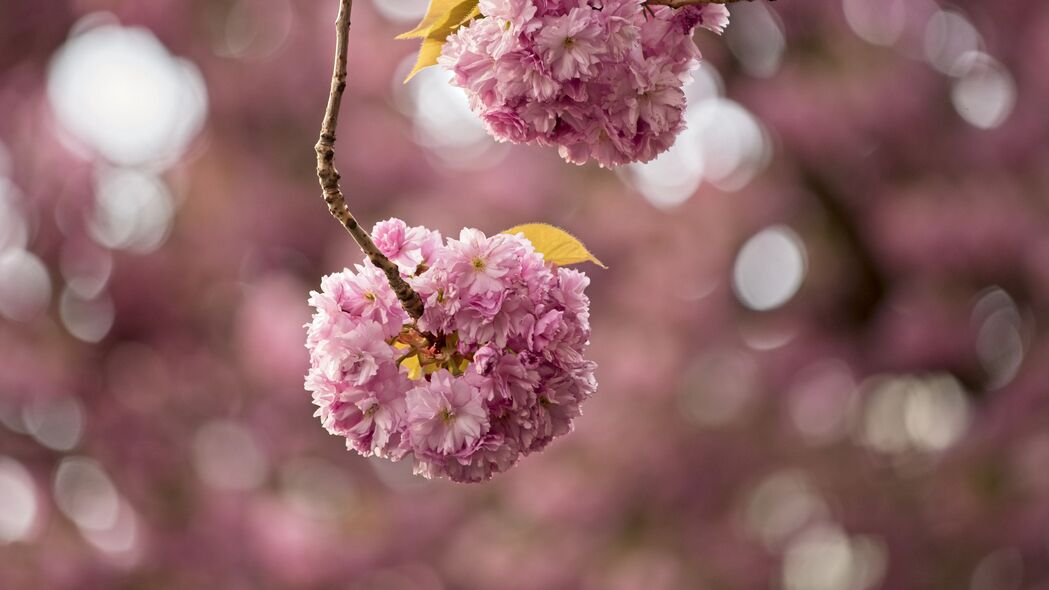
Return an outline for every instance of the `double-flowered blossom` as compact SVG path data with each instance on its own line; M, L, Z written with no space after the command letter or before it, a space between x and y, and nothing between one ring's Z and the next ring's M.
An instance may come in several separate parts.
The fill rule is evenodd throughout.
M581 272L548 264L523 235L496 234L490 237L475 229L463 229L458 238L443 242L439 233L392 219L378 223L372 232L377 247L394 262L425 303L423 316L413 323L400 306L383 273L369 263L322 278L320 292L311 292L310 304L316 309L306 337L312 365L305 381L323 425L330 433L346 438L348 447L366 456L377 456L397 460L411 456L417 473L427 477L446 476L456 481L477 482L514 465L520 457L541 449L554 438L570 431L581 403L595 391L594 364L583 355L589 339L589 301L584 292L590 280Z
M691 37L696 26L720 33L728 23L728 9L718 4L691 5L676 9L663 5L649 6L642 0L480 0L479 9L483 18L473 20L449 36L437 62L453 73L452 83L466 90L472 110L480 116L490 134L499 141L557 147L564 160L581 164L593 159L606 168L630 162L647 162L669 148L684 125L682 117L686 102L682 87L688 82L701 57Z

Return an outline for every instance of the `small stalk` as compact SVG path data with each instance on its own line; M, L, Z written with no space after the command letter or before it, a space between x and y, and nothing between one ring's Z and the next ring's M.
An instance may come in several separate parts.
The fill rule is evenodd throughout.
M330 91L318 141L315 147L317 162L317 174L329 212L348 232L371 262L384 272L390 285L402 306L413 320L417 320L423 314L423 303L419 296L401 276L398 267L378 249L368 232L361 227L349 209L339 183L340 176L334 165L334 148L339 111L346 85L347 69L348 38L352 0L341 0L336 25L336 50Z

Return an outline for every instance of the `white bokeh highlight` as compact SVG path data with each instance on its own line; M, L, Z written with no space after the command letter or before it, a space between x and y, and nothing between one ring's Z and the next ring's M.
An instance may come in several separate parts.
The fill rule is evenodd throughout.
M71 335L84 342L91 343L96 343L100 341L108 334L114 323L116 310L114 304L107 294L103 292L92 298L84 298L68 286L63 292L59 300L59 315L63 325Z
M965 393L960 384L954 377L946 374L935 374L927 376L882 375L869 378L861 387L865 403L862 417L857 422L857 440L873 450L889 454L922 453L935 453L947 450L965 434L971 419L971 409Z
M86 150L88 154L98 154L113 164L129 166L148 165L166 166L180 157L202 126L207 110L206 88L199 70L190 62L172 56L149 30L138 27L121 27L109 14L93 14L85 17L74 29L74 34L55 54L49 68L47 86L48 97L58 122L73 140L73 144Z
M220 28L215 49L216 54L223 57L255 61L263 61L278 53L286 44L295 23L295 11L290 0L234 0L222 19L217 19L216 27Z
M779 71L786 49L786 39L783 25L776 14L763 3L737 3L732 8L732 25L726 29L725 40L729 48L739 61L745 71L752 76L765 78L773 76Z
M748 533L753 537L761 541L770 551L777 552L787 540L808 525L826 518L829 510L825 502L820 496L810 480L801 471L794 469L785 469L771 474L761 481L751 492L746 502L742 515L743 523Z
M788 590L865 590L877 587L883 579L887 566L887 551L883 541L872 537L860 536L851 537L837 526L829 524L809 528L792 542L783 556L783 589Z
M974 51L963 55L958 61L955 67L958 76L951 89L951 101L959 115L968 123L980 129L991 129L1002 125L1008 118L1014 109L1017 98L1017 90L1015 81L1012 75L999 61L984 53Z
M748 308L759 311L768 311L781 306L790 300L801 287L807 272L807 257L804 245L796 233L786 226L776 225L762 230L747 240L737 255L733 271L733 286L739 301Z
M28 322L40 315L47 307L51 299L52 287L48 270L41 260L33 254L19 248L15 248L0 252L0 315L10 320Z
M62 513L84 530L103 531L112 528L118 518L121 500L114 484L96 460L83 457L67 457L61 461L56 471L53 486L55 500Z
M141 526L138 516L127 500L118 491L112 480L97 461L86 457L76 456L62 459L54 476L53 489L55 500L62 513L75 523L84 539L91 545L117 563L131 564L141 556Z
M359 509L354 483L345 469L324 460L308 457L294 459L281 467L279 474L281 496L288 505L301 514L320 522L332 522L355 512Z
M170 231L175 211L174 199L166 184L156 175L136 169L101 169L95 177L96 207L88 225L89 233L99 244L111 249L125 249L141 254L152 252L162 245Z
M222 490L249 490L258 487L267 478L269 467L268 460L251 431L240 423L230 420L217 420L204 425L198 430L192 439L192 450L195 468L200 478L211 487Z
M424 17L428 4L428 0L400 0L393 2L386 0L373 0L372 5L381 16L392 23L410 25L414 25Z
M101 529L83 528L81 532L85 539L97 549L122 561L131 561L137 558L137 551L140 539L140 528L138 516L128 503L122 497L117 505L116 514L111 526Z
M951 10L939 10L931 16L926 26L924 38L924 47L926 59L934 68L948 75L957 75L959 66L959 60L968 53L980 50L983 45L983 40L973 24L961 13Z
M59 266L62 277L65 281L68 289L81 298L90 299L98 296L108 283L113 271L113 258L108 250L87 248L69 241L63 248L60 257Z
M988 375L988 389L997 389L1011 382L1018 372L1025 358L1029 331L1027 322L1012 297L1001 288L993 287L984 292L974 306L972 317L973 327L977 330L976 349L979 360Z
M451 84L451 73L441 67L431 67L421 70L406 84L402 83L415 61L414 56L409 56L398 67L391 82L397 108L412 120L412 132L414 141L426 150L432 161L441 167L456 170L488 168L500 162L508 153L509 145L495 143L487 133L479 117L471 111L465 92Z
M725 99L715 99L698 104L687 121L689 126L694 128L703 149L705 167L704 176L714 186L727 191L737 191L742 189L760 172L765 168L771 158L771 143L763 126L752 113L736 102Z
M620 176L654 206L661 209L673 209L690 199L705 181L722 190L731 192L741 190L768 165L772 156L771 140L765 128L751 112L736 102L723 98L724 84L718 72L708 63L703 63L694 74L693 81L684 87L688 105L683 115L685 127L670 148L651 162L629 164L621 168Z
M29 237L29 225L21 206L24 201L24 197L20 190L7 178L0 174L0 253L14 249L23 249L27 246Z
M22 408L22 425L37 442L46 447L58 451L68 451L77 446L83 434L85 423L85 414L83 406L77 398L67 395L35 399Z
M683 379L684 386L678 398L679 407L685 419L701 428L720 428L743 418L759 394L760 386L756 361L753 356L744 352L720 351L702 356L687 370Z
M907 15L906 4L907 0L885 0L878 2L873 2L869 0L843 0L843 7L846 20L853 31L862 39L870 43L883 46L891 46L899 40L904 31Z
M32 476L22 464L10 457L0 456L0 546L29 539L36 527L39 515L39 507L36 489Z

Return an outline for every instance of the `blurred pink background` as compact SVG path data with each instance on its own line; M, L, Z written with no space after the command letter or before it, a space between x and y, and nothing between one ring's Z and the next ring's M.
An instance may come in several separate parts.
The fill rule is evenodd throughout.
M365 226L392 215L454 235L465 225L492 233L531 220L570 228L611 268L592 267L592 348L601 386L572 433L488 484L468 486L413 478L409 465L361 459L320 428L302 385L307 294L323 276L362 258L319 199L312 152L327 93L334 39L334 0L14 0L0 4L0 589L180 588L525 589L1049 589L1049 95L1049 5L1043 1L793 0L739 4L726 37L696 33L707 60L689 90L688 131L655 163L612 171L564 164L553 151L493 144L436 68L401 85L417 45L393 40L423 13L421 0L358 0L354 5L349 84L336 158L352 209Z

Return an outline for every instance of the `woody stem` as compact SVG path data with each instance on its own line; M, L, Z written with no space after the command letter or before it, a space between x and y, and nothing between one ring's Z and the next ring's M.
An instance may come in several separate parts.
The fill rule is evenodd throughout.
M346 86L347 68L347 46L352 0L341 0L336 25L336 50L330 91L318 141L315 147L317 162L317 176L330 214L341 223L371 262L384 272L390 285L402 306L411 318L418 319L423 313L423 303L419 296L402 277L397 266L378 249L368 232L360 226L348 207L339 183L340 176L334 165L334 148L338 118L342 97Z

